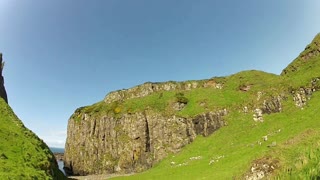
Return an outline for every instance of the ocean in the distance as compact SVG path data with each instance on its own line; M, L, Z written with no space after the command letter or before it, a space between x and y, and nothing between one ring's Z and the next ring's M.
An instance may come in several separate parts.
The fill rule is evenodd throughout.
M55 153L64 153L64 148L63 148L49 147L52 152Z
M64 153L64 148L49 147L52 152L55 153ZM64 162L60 160L57 161L60 171L61 170L66 176L64 169L63 170L64 164Z

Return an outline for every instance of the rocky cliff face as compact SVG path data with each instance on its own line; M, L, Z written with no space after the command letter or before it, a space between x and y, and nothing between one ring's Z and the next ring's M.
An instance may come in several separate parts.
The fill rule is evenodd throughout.
M81 117L77 122L74 118L69 119L68 132L65 153L65 166L74 174L82 175L91 174L122 172L138 172L147 169L151 167L169 154L179 152L181 148L193 141L197 135L207 136L211 134L216 130L225 125L223 118L227 113L227 110L223 110L201 114L193 118L185 118L174 116L168 116L149 110L145 111L131 114L125 114L120 117L109 116L105 116L98 118L92 118L90 115L76 112L74 116Z
M221 107L217 110L212 109L206 112L190 117L185 117L170 113L157 111L146 106L143 111L118 113L121 109L114 105L130 99L138 99L159 92L160 96L167 91L187 92L193 89L214 89L218 92L224 92L223 83L212 79L195 82L188 82L176 83L172 82L162 83L146 83L131 89L112 92L102 102L104 108L112 106L112 111L98 116L101 109L83 107L76 110L69 120L68 125L68 131L64 157L65 167L70 174L79 175L139 172L148 169L171 153L177 153L186 145L194 141L197 135L208 136L227 124L224 117L231 111ZM282 111L282 103L283 99L287 99L290 94L280 94L272 96L259 90L254 96L250 107L244 106L243 113L252 113L254 122L263 122L263 114L277 113ZM179 111L189 105L184 104L180 109L173 106L167 105L176 111ZM250 93L251 90L244 91L231 89L239 93ZM206 106L206 101L199 101L199 106Z
M4 67L4 63L2 59L2 55L0 52L0 67L1 65L0 70L0 97L4 99L6 103L7 102L8 103L7 95L4 85L4 79L2 75L2 72Z
M108 113L101 116L96 116L97 113L90 111L83 111L81 107L69 118L67 140L65 148L65 167L70 174L80 175L93 174L122 172L126 173L143 171L151 167L169 154L179 152L186 145L192 142L197 135L208 136L221 127L225 125L223 118L227 113L226 109L219 110L203 113L193 117L183 117L164 112L159 112L153 109L146 107L143 111L122 113L118 114L120 108L115 106L112 113ZM215 89L223 89L223 84L214 80L204 80L202 81L170 82L160 83L146 83L129 89L116 91L112 92L107 95L102 103L106 106L112 106L121 102L132 99L142 98L155 93L170 91L189 91L193 89L205 87ZM172 109L178 111L184 108L187 102L181 96L179 101L172 104Z

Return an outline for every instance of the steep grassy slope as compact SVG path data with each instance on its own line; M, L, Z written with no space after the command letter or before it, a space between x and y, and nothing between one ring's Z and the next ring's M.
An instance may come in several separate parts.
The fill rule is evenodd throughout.
M0 98L0 167L0 179L66 179L62 173L58 168L57 163L53 155L45 143L41 140L31 131L24 127L23 123L18 119L10 107L6 104L2 98Z
M180 153L171 155L160 163L148 171L143 173L128 177L122 177L118 179L225 179L236 178L243 179L249 171L254 161L259 160L270 159L274 160L275 171L272 176L283 178L284 177L316 177L320 175L319 167L320 149L320 120L318 115L320 108L320 95L317 91L313 96L308 105L304 110L297 109L292 101L286 103L283 113L277 113L264 116L265 122L261 123L255 123L252 119L252 115L236 112L229 114L227 119L228 123L227 127L222 128L210 136L205 138L200 136L191 144L184 148ZM190 160L190 158L201 156L200 160ZM268 140L264 141L262 136L268 136Z
M293 88L294 87L296 87L300 85L303 86L307 85L313 78L318 77L320 76L319 74L320 70L320 63L319 59L320 53L320 32L298 57L283 70L281 74L284 77L291 80Z

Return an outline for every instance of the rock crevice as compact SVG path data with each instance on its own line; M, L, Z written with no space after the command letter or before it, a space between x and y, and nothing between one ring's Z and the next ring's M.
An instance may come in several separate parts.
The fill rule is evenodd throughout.
M150 152L150 134L148 120L146 114L145 115L145 129L146 143L146 147L145 150L146 148L145 152Z

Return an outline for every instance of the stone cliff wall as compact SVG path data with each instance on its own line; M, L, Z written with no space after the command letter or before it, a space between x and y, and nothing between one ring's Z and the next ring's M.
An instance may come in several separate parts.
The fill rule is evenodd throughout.
M185 118L174 116L168 117L150 110L131 114L125 114L120 117L105 116L98 118L94 118L87 114L75 114L81 117L81 121L70 118L68 125L68 130L65 154L65 166L69 171L79 175L108 173L121 172L138 172L147 169L151 167L169 154L179 152L181 148L190 143L195 139L196 135L208 136L224 125L223 116L227 114L227 110L212 112L201 114L193 118Z
M8 102L7 95L4 85L4 79L2 75L3 67L4 63L3 65L2 55L0 52L0 97L4 99L7 104Z

